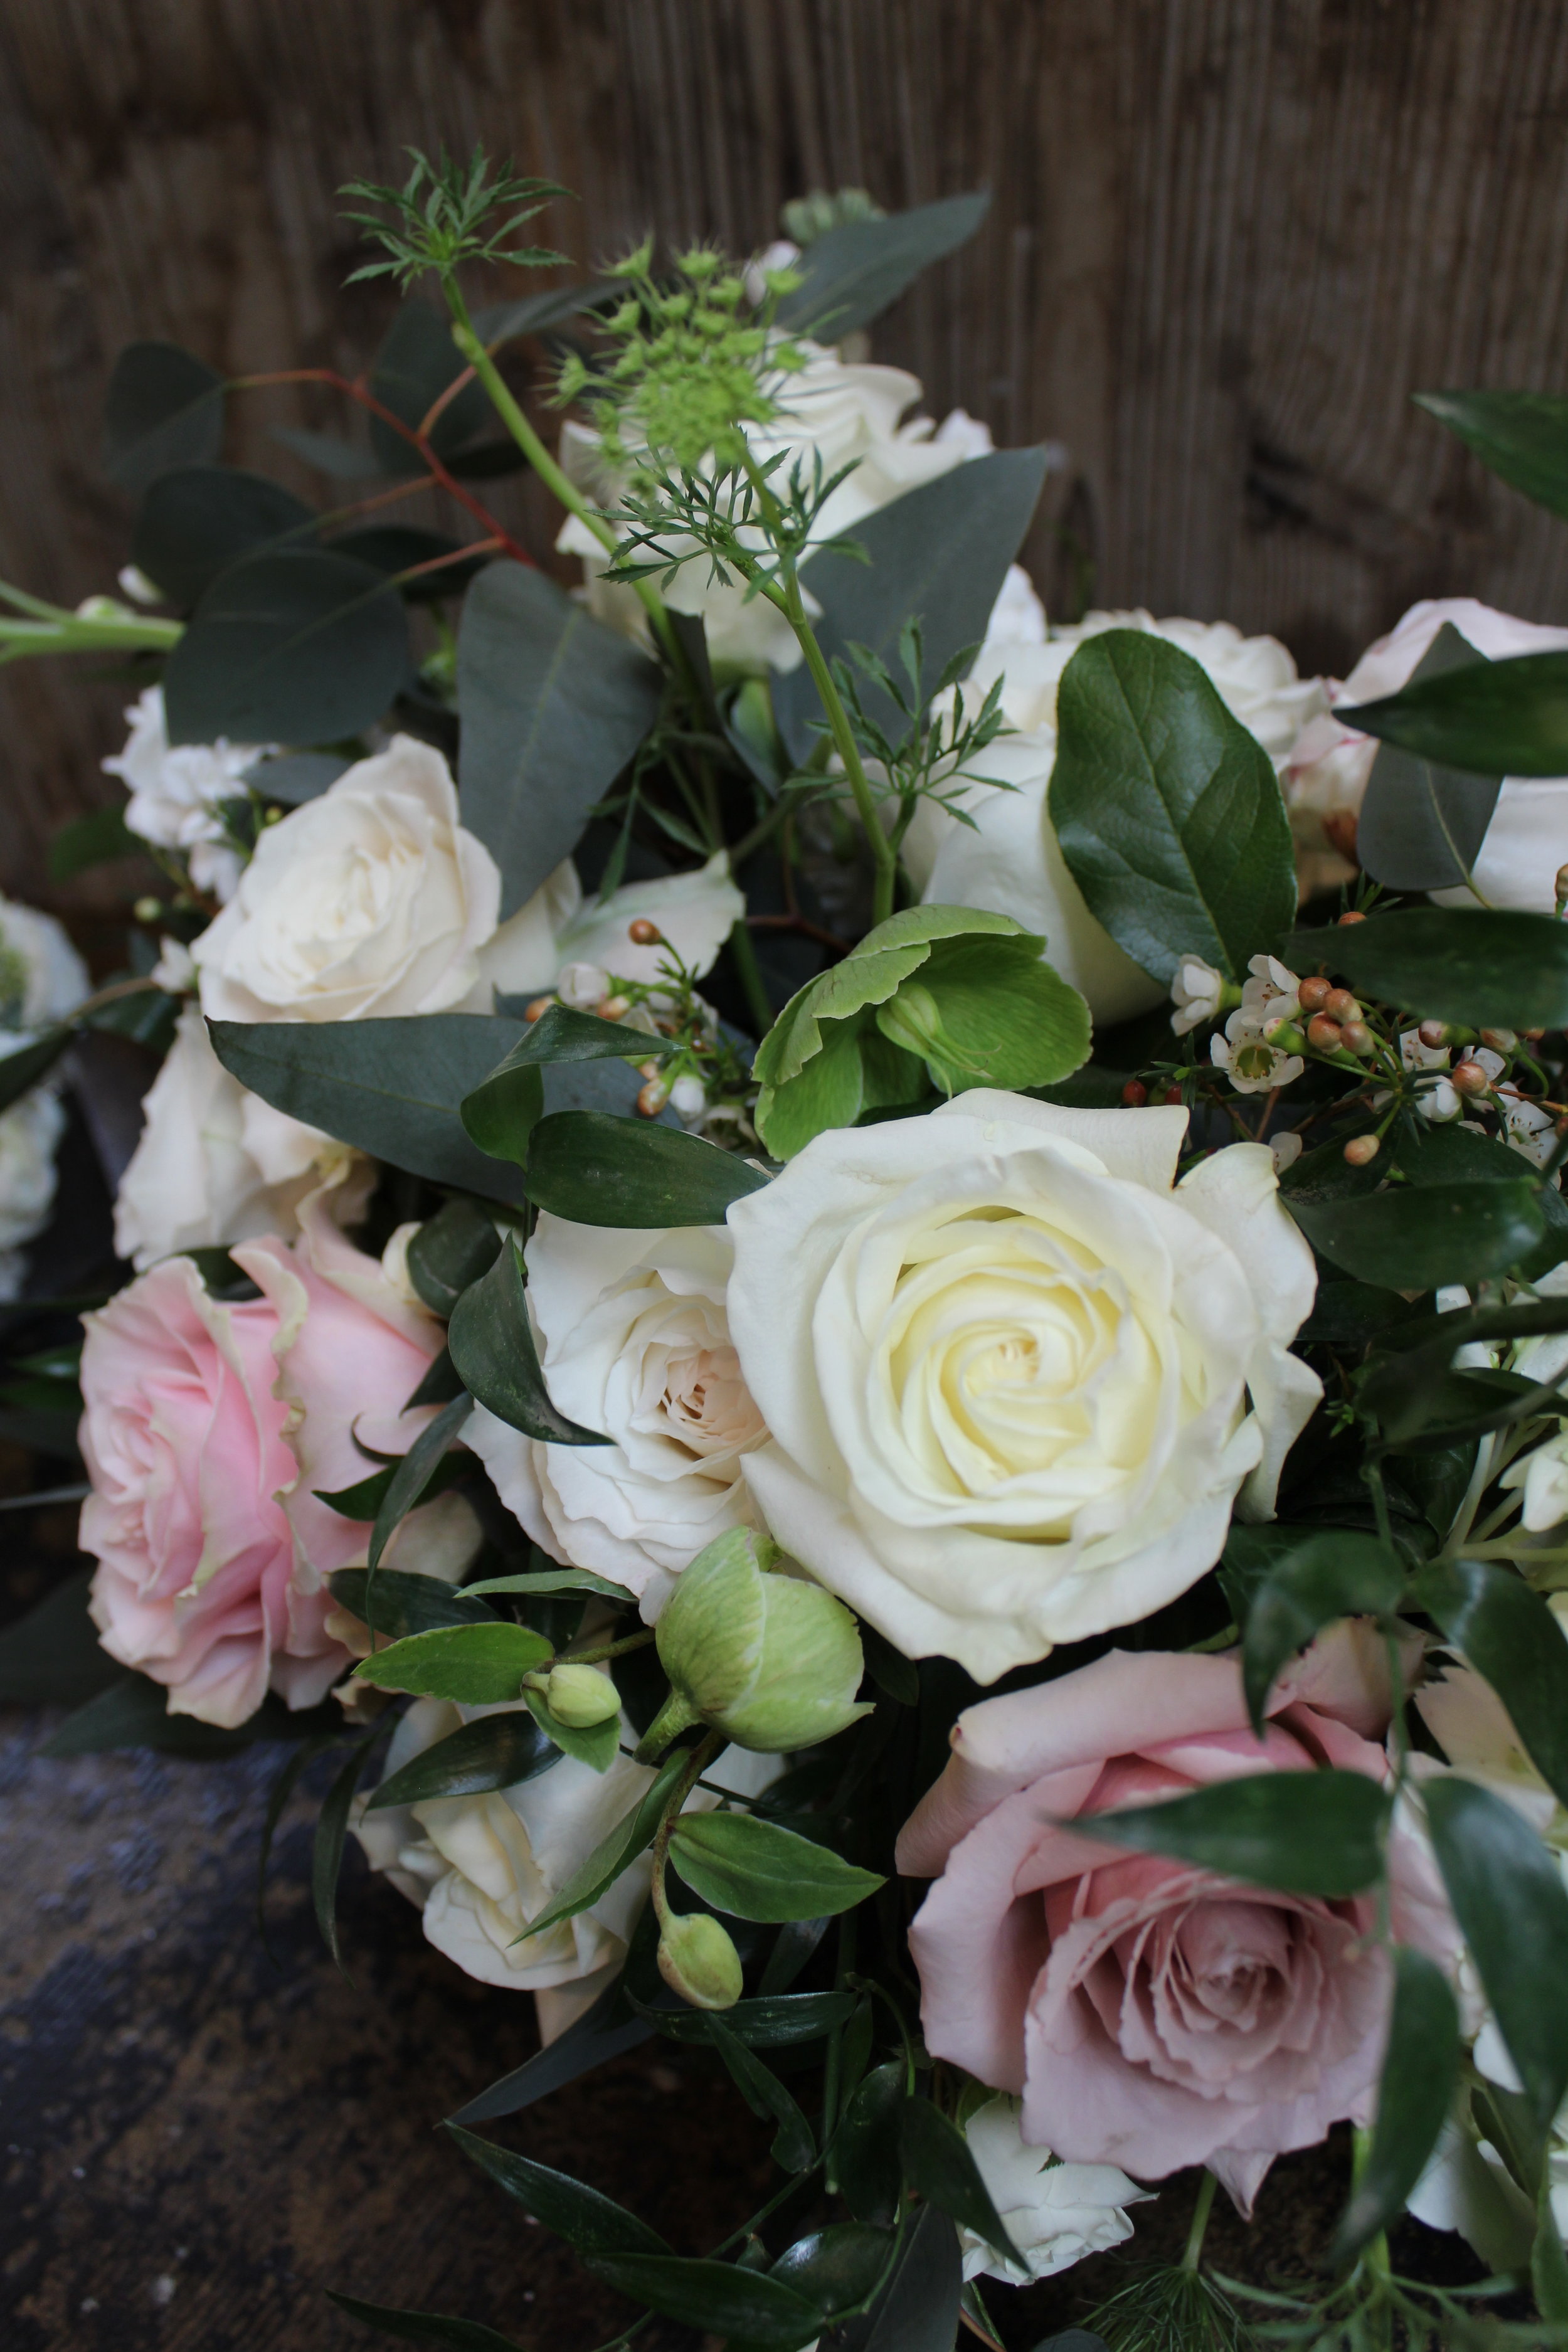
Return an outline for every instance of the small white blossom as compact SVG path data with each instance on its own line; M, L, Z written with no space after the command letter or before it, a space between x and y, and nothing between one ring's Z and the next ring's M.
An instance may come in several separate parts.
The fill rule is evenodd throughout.
M128 564L117 574L117 583L124 593L132 603L145 606L154 606L165 603L163 591L135 564Z
M149 975L153 983L170 994L194 993L197 986L197 973L194 959L187 945L169 936L161 937L159 956Z
M970 2119L964 2130L968 2147L1004 2225L1026 2263L1026 2269L1002 2259L984 2239L964 2227L960 2230L964 2279L986 2275L1017 2287L1057 2273L1091 2254L1109 2250L1133 2234L1126 2206L1152 2198L1114 2166L1059 2161L1047 2148L1026 2146L1022 2139L1019 2100L1002 2095L986 2102Z
M1449 1050L1446 1047L1426 1046L1420 1039L1418 1029L1413 1028L1400 1033L1398 1041L1402 1065L1407 1071L1445 1070L1449 1066Z
M1421 1117L1432 1123L1447 1123L1460 1117L1464 1107L1460 1097L1447 1076L1439 1076L1431 1087L1422 1090L1416 1097L1415 1108Z
M1171 1027L1177 1035L1184 1035L1199 1025L1217 1016L1226 982L1222 974L1200 958L1186 955L1179 962L1172 983L1171 997L1175 1010L1172 1017Z
M1510 1146L1537 1165L1542 1167L1551 1157L1557 1141L1554 1117L1537 1103L1522 1097L1516 1087L1508 1084L1496 1089Z
M1249 979L1243 984L1241 1010L1258 1021L1293 1017L1300 1010L1300 978L1274 958L1260 954L1249 959Z
M162 688L151 687L125 714L131 731L123 751L101 762L106 772L121 777L132 793L124 813L126 826L153 845L189 853L193 883L227 903L237 885L243 860L226 839L219 804L246 793L245 772L276 746L233 745L223 739L209 744L173 746L169 741Z
M1293 1131L1283 1131L1269 1139L1269 1149L1273 1158L1276 1174L1280 1176L1301 1156L1303 1146L1300 1135Z
M1210 1050L1212 1062L1226 1073L1234 1087L1241 1093L1259 1093L1288 1086L1301 1076L1305 1066L1302 1057L1282 1052L1265 1036L1260 1020L1243 1006L1230 1015L1224 1034L1212 1037Z
M1568 1430L1560 1428L1557 1433L1510 1465L1500 1482L1506 1490L1523 1490L1521 1526L1530 1533L1542 1533L1568 1519Z
M610 994L609 975L602 968L590 963L578 961L563 965L556 978L555 992L563 1005L575 1010L592 1010Z
M689 1071L676 1078L670 1089L670 1105L683 1122L689 1123L700 1118L707 1108L707 1092L700 1078Z

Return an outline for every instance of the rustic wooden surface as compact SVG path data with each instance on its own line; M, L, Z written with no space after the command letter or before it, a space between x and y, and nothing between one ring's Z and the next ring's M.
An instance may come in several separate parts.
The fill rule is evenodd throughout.
M1145 604L1278 631L1311 667L1341 667L1416 594L1468 590L1537 618L1568 619L1568 533L1500 488L1407 401L1423 384L1561 385L1568 291L1568 12L1546 0L7 0L0 14L0 144L8 256L0 298L0 572L68 602L112 582L128 518L95 461L101 394L115 350L133 334L174 337L234 373L297 362L363 362L388 307L381 289L339 290L353 257L333 190L351 174L395 173L404 142L486 142L578 191L551 232L585 262L657 224L748 247L773 233L780 201L810 186L863 183L889 207L989 184L995 206L970 255L932 273L879 331L879 352L918 370L936 409L962 401L1007 442L1058 437L1070 455L1030 554L1058 608L1091 567L1096 602ZM58 667L11 672L3 693L10 810L0 874L36 888L47 831L104 791L96 761L117 741L118 693ZM268 394L245 407L230 454L267 457L269 425L315 415L304 394ZM523 498L540 547L547 518Z

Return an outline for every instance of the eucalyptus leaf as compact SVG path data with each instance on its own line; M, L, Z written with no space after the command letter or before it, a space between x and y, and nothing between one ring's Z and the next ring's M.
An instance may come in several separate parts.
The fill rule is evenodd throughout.
M665 2316L728 2339L752 2352L800 2352L820 2336L824 2319L816 2305L770 2276L715 2260L637 2254L588 2258L588 2267L605 2283Z
M344 481L362 481L380 474L378 460L367 446L350 441L340 436L289 426L272 426L269 435L271 440L331 479Z
M845 1862L828 1849L780 1826L746 1814L718 1812L681 1816L669 1839L668 1856L683 1881L705 1902L737 1917L770 1922L833 1916L856 1906L886 1883L882 1877Z
M1454 1283L1468 1286L1513 1268L1542 1242L1546 1229L1534 1182L1484 1181L1401 1188L1343 1202L1309 1203L1291 1198L1286 1204L1315 1249L1361 1282L1405 1292L1418 1292Z
M347 772L351 763L333 752L294 752L264 759L247 771L244 780L265 800L293 807L320 795Z
M805 250L795 268L802 283L781 298L775 316L780 327L834 344L868 325L894 302L921 270L963 246L976 233L990 208L990 193L984 191L952 197L879 218L849 221L823 232Z
M1562 1803L1568 1803L1568 1642L1547 1603L1513 1570L1487 1563L1459 1559L1435 1563L1418 1573L1410 1594L1413 1604L1433 1617L1445 1636L1495 1690L1532 1762Z
M404 2340L444 2347L446 2352L522 2352L522 2348L488 2326L463 2318L374 2305L328 2288L325 2294L339 2309L382 2333Z
M110 376L105 408L102 452L105 469L120 488L138 497L164 471L174 466L216 458L222 445L225 380L206 364L179 346L162 341L135 341L121 350Z
M500 1202L521 1200L524 1187L520 1171L479 1150L462 1126L458 1107L517 1039L521 1025L493 1015L442 1013L411 1017L324 1023L209 1023L209 1033L218 1058L240 1082L273 1107L412 1173Z
M554 1767L563 1751L525 1711L486 1715L437 1741L382 1781L369 1800L368 1811L512 1788Z
M132 559L177 608L188 611L227 565L279 541L298 543L314 537L318 520L316 512L268 477L213 463L172 467L149 487L139 511L132 542Z
M1364 870L1388 889L1421 891L1468 885L1494 811L1502 779L1500 772L1484 776L1436 764L1387 742L1378 749L1367 783L1356 829L1356 856ZM1411 684L1484 659L1451 624L1445 623L1412 675Z
M467 368L454 343L450 321L428 301L416 295L401 307L376 358L371 379L371 394L415 432L440 395ZM490 416L489 396L477 382L471 382L445 406L431 431L430 444L439 457L447 457L468 442ZM424 460L408 440L384 419L372 415L369 428L372 448L382 470L395 478L424 471Z
M439 1697L468 1705L493 1705L519 1699L524 1676L552 1658L551 1644L529 1628L498 1620L490 1623L447 1626L408 1636L361 1661L354 1670L354 1678L382 1688Z
M1359 1613L1385 1615L1398 1607L1405 1580L1398 1558L1377 1538L1345 1528L1306 1535L1273 1564L1251 1597L1243 1644L1243 1686L1254 1731L1262 1738L1265 1705L1275 1679L1289 1658L1306 1647L1324 1626L1340 1618ZM1568 1643L1563 1643L1563 1675L1568 1685Z
M462 543L447 535L405 524L384 523L366 526L336 535L330 542L331 551L366 564L388 576L407 603L432 603L460 594L489 560L489 550L465 555Z
M1068 866L1092 913L1128 954L1153 977L1169 983L1183 955L1199 955L1233 980L1245 976L1252 954L1273 951L1294 917L1297 893L1289 826L1271 760L1226 707L1199 663L1152 632L1114 629L1081 644L1063 672L1058 698L1058 751L1048 792L1049 816Z
M526 336L537 336L588 310L596 309L622 293L622 282L612 278L554 288L514 301L477 309L471 314L474 331L491 352L506 341Z
M1283 950L1308 969L1323 958L1362 994L1397 1004L1414 1014L1481 1026L1557 1027L1568 1022L1568 927L1547 915L1488 909L1447 909L1427 907L1374 915L1359 924L1297 933Z
M539 1361L526 1302L523 1263L514 1243L503 1248L488 1273L463 1293L452 1311L447 1338L454 1362L470 1394L498 1418L539 1442L577 1445L609 1445L613 1441L572 1421L553 1405Z
M402 601L382 574L365 564L324 550L292 547L256 555L229 565L206 589L165 667L163 685L169 737L174 745L210 742L221 735L240 742L311 744L353 735L382 719L410 673L407 624Z
M528 1194L537 1207L579 1223L632 1228L723 1223L730 1204L766 1184L766 1175L699 1136L592 1111L547 1115L532 1131L527 1172Z
M502 874L502 919L520 908L575 845L595 803L604 796L653 724L662 693L658 669L637 646L595 621L542 572L506 562L492 564L474 582L466 601L458 641L458 690L461 731L458 775L464 824L489 850Z
M1448 2116L1458 2086L1459 2071L1458 2013L1454 1995L1441 1969L1422 1952L1403 1946L1394 1951L1394 1988L1389 2036L1380 2079L1377 2109L1371 2144L1335 2238L1335 2259L1346 2263L1401 2216Z
M1568 518L1568 400L1557 394L1507 390L1415 393L1415 402L1458 435L1500 478L1558 516Z
M502 1244L491 1214L471 1200L459 1197L448 1201L410 1238L406 1254L409 1276L422 1302L437 1313L447 1318L464 1291L488 1271L500 1253Z
M1001 2259L1026 2272L1028 2265L1000 2218L963 2133L926 2097L907 2098L900 2116L899 2145L904 2181L929 2201L987 2243Z
M647 2224L599 2191L563 2174L478 2137L452 2120L443 2126L458 2146L531 2214L583 2254L665 2254L668 2242Z
M1568 772L1568 652L1552 651L1476 664L1410 683L1394 694L1359 706L1340 706L1334 714L1339 722L1447 767L1519 778L1556 778Z
M1293 1893L1339 1898L1361 1892L1383 1874L1381 1835L1388 1811L1388 1798L1376 1781L1353 1770L1323 1769L1257 1774L1211 1785L1158 1802L1074 1821L1076 1832L1145 1853L1169 1855L1218 1874Z
M1514 1809L1500 1797L1457 1776L1429 1778L1423 1784L1428 1826L1448 1897L1536 2120L1542 2128L1550 2127L1568 2086L1568 1897L1554 1857Z
M378 1569L373 1579L366 1569L350 1568L333 1571L327 1580L334 1601L363 1622L368 1622L367 1608L374 1605L376 1630L390 1640L399 1640L447 1625L500 1622L498 1616L480 1599L437 1578L394 1569Z

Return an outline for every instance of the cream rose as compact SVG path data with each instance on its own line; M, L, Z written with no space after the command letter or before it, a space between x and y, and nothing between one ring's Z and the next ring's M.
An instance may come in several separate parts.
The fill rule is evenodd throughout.
M478 1408L464 1433L504 1500L536 1542L557 1559L604 1574L638 1596L651 1622L676 1576L715 1537L756 1517L742 1465L767 1433L741 1373L724 1308L734 1249L724 1227L639 1231L583 1226L543 1213L527 1247L528 1295L546 1382L557 1409L614 1441L603 1448L538 1444Z
M478 952L496 930L500 877L488 849L459 824L456 790L445 760L430 746L400 735L385 751L353 766L323 793L264 831L234 898L193 947L204 1012L209 1018L242 1021L324 1021L437 1012L457 1006L478 979Z
M1000 678L1002 712L1015 732L994 742L969 763L975 781L962 798L970 825L929 797L923 800L904 843L904 862L925 903L972 906L1010 915L1029 930L1043 933L1051 963L1087 997L1098 1024L1113 1023L1153 1008L1166 992L1111 940L1089 912L1058 845L1046 801L1056 756L1056 699L1065 667L1083 641L1114 628L1158 634L1199 662L1233 713L1279 763L1289 751L1304 721L1327 700L1321 681L1300 679L1287 648L1271 637L1245 638L1231 624L1155 618L1137 612L1098 612L1039 642L998 627L984 645L963 691L971 707Z
M746 1477L776 1540L908 1655L948 1654L984 1683L1053 1647L1142 1619L1191 1585L1219 1557L1233 1507L1269 1517L1281 1463L1321 1392L1316 1377L1287 1350L1315 1295L1312 1254L1279 1202L1267 1148L1240 1143L1215 1153L1173 1185L1186 1114L1174 1107L1087 1113L976 1089L924 1118L817 1136L773 1183L733 1205L729 1318L743 1375L773 1441L745 1458Z

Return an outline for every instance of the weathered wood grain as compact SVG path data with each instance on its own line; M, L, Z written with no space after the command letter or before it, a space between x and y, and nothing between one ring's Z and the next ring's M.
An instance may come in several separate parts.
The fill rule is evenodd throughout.
M551 232L585 261L658 224L748 247L772 233L781 201L807 186L860 183L893 206L987 183L996 205L970 256L931 274L878 333L879 354L917 369L936 408L962 400L1005 441L1058 437L1071 453L1030 556L1058 607L1091 575L1095 600L1226 616L1283 635L1305 663L1340 667L1415 594L1468 590L1538 618L1568 618L1568 534L1495 485L1407 401L1422 384L1560 385L1568 296L1568 15L1548 0L8 0L0 16L0 163L9 261L0 290L0 571L68 601L108 583L123 551L123 509L96 467L97 416L112 353L132 333L174 336L236 373L296 360L359 364L386 312L379 289L338 290L352 259L333 191L351 173L395 170L404 142L486 142L580 192ZM97 758L116 740L116 690L40 667L5 681L5 875L34 888L48 827L98 798ZM323 416L313 394L252 395L230 454L258 461L272 423ZM509 509L543 548L548 514L514 490Z

